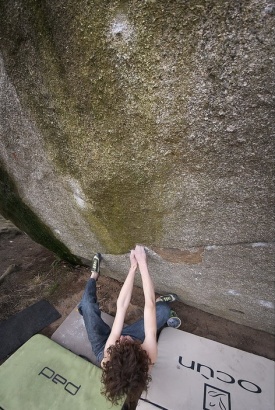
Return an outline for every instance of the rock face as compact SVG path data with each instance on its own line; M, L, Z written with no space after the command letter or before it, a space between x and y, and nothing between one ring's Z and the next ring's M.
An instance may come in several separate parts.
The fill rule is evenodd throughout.
M0 209L2 214L41 243L74 262L90 257L95 250L104 253L105 273L123 280L127 269L125 253L136 243L144 243L148 248L150 267L157 291L176 291L182 300L210 312L268 332L274 332L274 218L274 191L272 182L274 143L274 38L275 5L262 0L234 1L119 1L49 1L0 1L0 110L1 154Z

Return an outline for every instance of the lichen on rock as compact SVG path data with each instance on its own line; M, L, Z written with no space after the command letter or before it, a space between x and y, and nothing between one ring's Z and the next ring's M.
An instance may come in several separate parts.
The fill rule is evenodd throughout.
M171 256L180 250L205 249L210 246L227 247L229 256L232 245L258 242L272 244L274 229L273 223L274 191L272 182L274 142L271 137L274 131L273 105L274 55L274 9L263 0L235 1L198 0L194 2L115 0L111 2L61 0L38 2L34 0L19 1L0 1L1 76L0 91L1 162L3 168L17 187L20 199L50 231L73 255L90 259L92 251L100 251L106 255L118 255L117 261L136 243L142 243L151 249L171 249ZM164 272L168 263L174 263L182 295L191 303L197 299L195 289L191 296L185 293L183 282L188 270L181 254L174 262L162 260ZM229 299L225 308L222 300L212 298L210 278L208 298L202 304L235 320L244 320L233 316ZM219 259L223 279L219 283L221 295L227 285L227 277L231 277L241 286L237 270L233 272ZM268 283L267 261L261 260L259 268ZM110 272L117 270L113 256L106 256ZM203 258L199 268L208 274L207 258ZM249 276L250 261L246 260L244 276ZM37 229L28 221L29 233ZM7 212L5 201L1 200L3 212ZM246 308L248 317L253 309ZM255 289L250 289L256 300ZM262 321L251 318L251 323ZM266 300L263 294L258 300Z

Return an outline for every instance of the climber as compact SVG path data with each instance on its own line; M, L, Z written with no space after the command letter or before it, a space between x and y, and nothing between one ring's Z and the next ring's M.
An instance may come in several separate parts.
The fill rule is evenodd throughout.
M154 286L148 271L145 249L138 244L130 254L130 269L117 300L117 309L112 329L101 319L101 313L97 302L96 291L96 282L100 273L100 266L101 256L98 252L93 259L91 275L78 308L83 317L88 336L97 359L103 370L102 375L103 393L113 404L117 404L119 400L126 396L128 402L135 402L143 391L147 391L150 378L150 370L157 358L157 331L166 325L176 328L180 326L181 322L174 311L170 309L168 302L174 302L177 298L175 294L160 296L155 302ZM137 266L139 267L145 300L144 313L144 318L130 325L123 327L126 311L130 303Z

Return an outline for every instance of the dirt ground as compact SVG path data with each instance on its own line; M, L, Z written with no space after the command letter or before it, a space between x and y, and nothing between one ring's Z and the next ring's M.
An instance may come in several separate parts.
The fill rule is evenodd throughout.
M33 241L25 234L19 231L9 223L3 225L3 217L0 218L0 320L4 320L41 299L45 299L52 303L61 314L61 318L41 332L49 337L79 302L86 282L89 277L89 269L81 266L74 267L64 261L60 260L52 253ZM275 337L267 333L249 328L207 313L179 302L174 302L173 307L183 322L180 329L239 349L275 360ZM115 280L101 275L98 281L98 298L101 309L114 316L117 297L122 284ZM142 315L144 302L142 289L134 287L132 301L126 319L126 323L131 323Z

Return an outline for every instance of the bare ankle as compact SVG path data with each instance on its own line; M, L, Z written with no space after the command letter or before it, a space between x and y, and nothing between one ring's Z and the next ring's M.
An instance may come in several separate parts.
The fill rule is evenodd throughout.
M97 272L92 271L91 274L90 278L91 277L93 279L97 280L99 275Z

